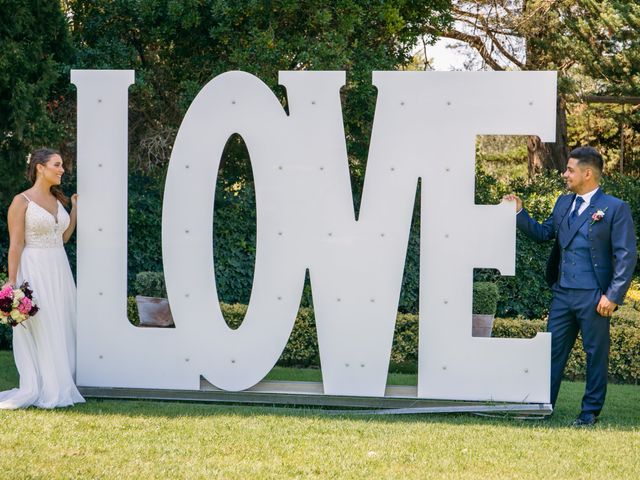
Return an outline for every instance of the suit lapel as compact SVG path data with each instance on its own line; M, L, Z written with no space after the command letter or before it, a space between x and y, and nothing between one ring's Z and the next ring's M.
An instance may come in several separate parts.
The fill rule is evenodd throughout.
M562 248L566 248L577 232L585 222L587 219L591 218L597 208L596 203L600 197L602 191L600 187L597 192L593 196L588 206L576 219L570 227L568 226L569 215L565 215L561 227L561 232L559 240ZM573 203L573 199L570 205L570 207Z
M571 238L569 235L569 230L568 221L570 214L571 207L576 196L574 194L569 201L563 216L562 217L557 234L557 238L561 247L564 248L567 246Z

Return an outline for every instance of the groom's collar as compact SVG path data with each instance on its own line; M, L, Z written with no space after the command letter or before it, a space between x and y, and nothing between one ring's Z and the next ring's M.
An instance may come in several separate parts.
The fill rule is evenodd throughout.
M600 189L600 186L598 186L593 190L591 191L581 195L577 195L574 197L574 201L572 205L572 207L575 203L575 199L579 196L583 199L586 206L590 205L592 198L597 194Z

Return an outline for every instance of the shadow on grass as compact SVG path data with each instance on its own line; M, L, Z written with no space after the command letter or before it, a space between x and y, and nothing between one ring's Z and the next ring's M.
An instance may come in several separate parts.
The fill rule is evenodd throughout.
M508 428L574 429L570 425L579 411L579 403L584 384L579 382L565 382L557 408L552 417L546 420L530 419L523 420L507 414L502 415L482 416L471 414L374 415L370 414L348 413L334 414L331 410L317 407L268 406L159 401L149 400L124 400L90 399L86 405L80 405L67 410L75 415L114 415L132 417L201 417L232 416L245 417L270 416L303 418L307 417L332 421L338 419L350 422L401 423L423 423L455 425L481 425ZM640 425L640 408L637 401L640 387L614 385L611 389L607 405L595 430L603 429L621 431L636 430Z

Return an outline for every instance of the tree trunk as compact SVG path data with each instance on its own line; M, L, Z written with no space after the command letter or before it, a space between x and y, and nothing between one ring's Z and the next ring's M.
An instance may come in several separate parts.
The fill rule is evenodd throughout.
M565 170L568 158L567 132L566 117L566 104L562 95L558 95L557 101L556 118L556 141L552 143L544 143L538 136L530 136L527 141L528 159L528 172L529 178L548 170L555 170L561 173Z

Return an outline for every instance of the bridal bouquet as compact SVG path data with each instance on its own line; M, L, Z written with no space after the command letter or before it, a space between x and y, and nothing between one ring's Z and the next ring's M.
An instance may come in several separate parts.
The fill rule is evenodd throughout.
M39 309L33 299L33 292L29 287L28 282L24 282L20 287L15 289L8 285L0 290L0 324L7 324L15 327L37 313Z

